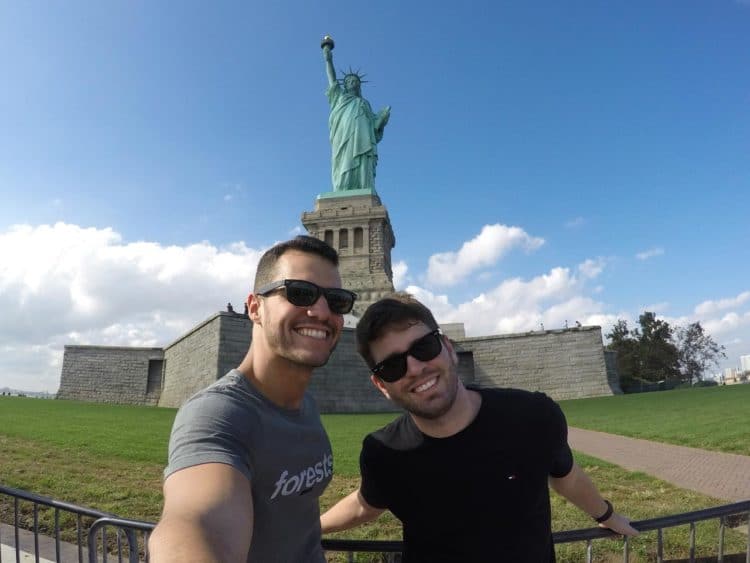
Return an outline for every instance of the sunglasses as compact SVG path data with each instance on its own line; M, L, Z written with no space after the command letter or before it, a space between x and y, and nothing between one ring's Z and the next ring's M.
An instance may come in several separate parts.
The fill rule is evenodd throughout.
M350 313L357 298L357 294L342 288L323 288L311 282L291 279L283 279L264 285L255 293L260 296L265 296L280 289L284 289L286 298L289 303L299 307L309 307L315 304L322 294L325 298L331 312L335 314L345 314Z
M382 380L391 383L395 382L402 378L407 372L407 356L411 356L419 361L426 362L432 360L439 355L442 349L442 341L439 329L435 330L414 341L406 352L395 354L378 363L372 368L371 372Z

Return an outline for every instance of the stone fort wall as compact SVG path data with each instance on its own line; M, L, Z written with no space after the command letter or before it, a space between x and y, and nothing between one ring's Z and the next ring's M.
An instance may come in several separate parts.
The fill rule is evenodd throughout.
M587 327L514 334L467 338L456 341L460 349L473 352L474 382L481 386L494 387L514 387L534 391L542 391L557 400L608 395L621 392L617 384L613 386L608 375L600 327Z
M64 349L64 357L59 391L56 398L111 403L121 403L147 405L157 405L162 386L164 352L163 348L148 348L68 345Z
M249 348L251 332L250 321L246 316L225 312L221 312L210 317L170 344L164 349L165 361L165 382L158 406L178 407L197 391L211 384L231 369L239 365Z
M241 362L250 344L251 325L247 317L235 313L221 312L209 318L163 349L116 348L93 346L66 346L59 398L179 407L191 395L219 378ZM466 338L460 325L445 325L445 332L453 339L459 358L458 372L463 382L496 387L512 387L545 392L554 399L562 399L608 395L620 392L611 362L608 370L599 327L587 327L506 335ZM356 352L353 329L345 327L338 345L327 365L314 371L309 388L323 413L394 412L394 407L372 386L367 368ZM154 391L154 360L163 359L163 381L159 391Z

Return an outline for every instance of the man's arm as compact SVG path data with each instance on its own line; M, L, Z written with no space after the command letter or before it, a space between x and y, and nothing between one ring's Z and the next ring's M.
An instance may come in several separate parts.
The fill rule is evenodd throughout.
M170 475L164 482L164 509L160 520L149 540L150 559L153 563L176 562L229 563L246 561L252 538L253 506L250 484L247 478L236 469L228 465L219 463L208 463L180 470Z
M385 510L376 508L368 504L362 496L360 490L358 489L340 501L324 513L320 518L322 533L327 533L345 530L375 519Z
M550 477L549 482L553 489L580 509L594 518L604 515L607 510L608 506L594 484L583 470L578 465L574 463L570 472L563 477L558 478ZM638 535L638 531L631 526L627 518L617 513L613 512L609 518L599 524L599 526L627 536L633 536Z

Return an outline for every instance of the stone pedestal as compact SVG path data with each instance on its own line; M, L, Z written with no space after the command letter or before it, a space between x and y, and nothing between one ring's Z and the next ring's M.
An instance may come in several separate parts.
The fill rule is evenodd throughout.
M340 258L340 269L343 286L356 292L359 296L353 312L357 317L361 316L368 305L394 290L392 279L391 250L395 245L395 239L387 211L377 194L368 190L356 190L349 192L331 192L320 195L316 201L315 210L302 213L302 222L310 235L325 241L338 251Z

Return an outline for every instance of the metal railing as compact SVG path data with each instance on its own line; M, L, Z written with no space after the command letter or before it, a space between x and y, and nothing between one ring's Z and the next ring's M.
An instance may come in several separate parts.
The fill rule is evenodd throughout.
M52 535L55 546L55 561L68 563L72 557L63 558L63 544L60 523L61 513L75 516L75 534L76 544L72 546L79 562L108 563L108 559L133 563L148 560L148 539L155 523L120 518L114 515L56 500L0 485L0 500L11 498L16 563L21 563L21 534L33 534L33 552L36 562L40 561L40 537ZM750 527L750 500L706 509L633 522L632 525L642 533L656 532L656 545L655 562L664 562L664 533L666 529L682 526L689 526L688 562L696 562L696 523L718 519L719 525L715 556L718 563L725 562L725 534L730 518ZM392 560L397 560L403 546L402 541L323 539L322 546L326 552L344 552L349 561L355 561L356 553L378 553ZM626 563L630 562L630 540L599 527L558 532L552 534L555 545L583 542L585 546L585 562L593 562L594 542L605 539L618 539L622 544L622 560ZM39 517L40 505L53 511L53 524L40 526ZM750 532L746 537L744 561L750 563ZM21 502L31 503L31 509L21 510ZM0 544L8 542L0 533ZM0 501L0 514L6 513Z
M74 560L84 563L90 559L85 548L90 526L99 519L113 517L113 514L53 499L22 490L0 485L0 546L8 544L9 538L2 531L8 527L3 525L3 520L10 523L15 559L15 563L21 563L22 552L32 554L36 563L53 556L56 562L70 563ZM135 536L129 529L124 528L117 531L117 544L121 545L135 545ZM43 557L41 543L47 548ZM0 563L4 563L2 552L0 548ZM130 562L135 563L139 561L136 555ZM61 520L65 520L65 525L61 527ZM75 524L70 524L71 518Z

